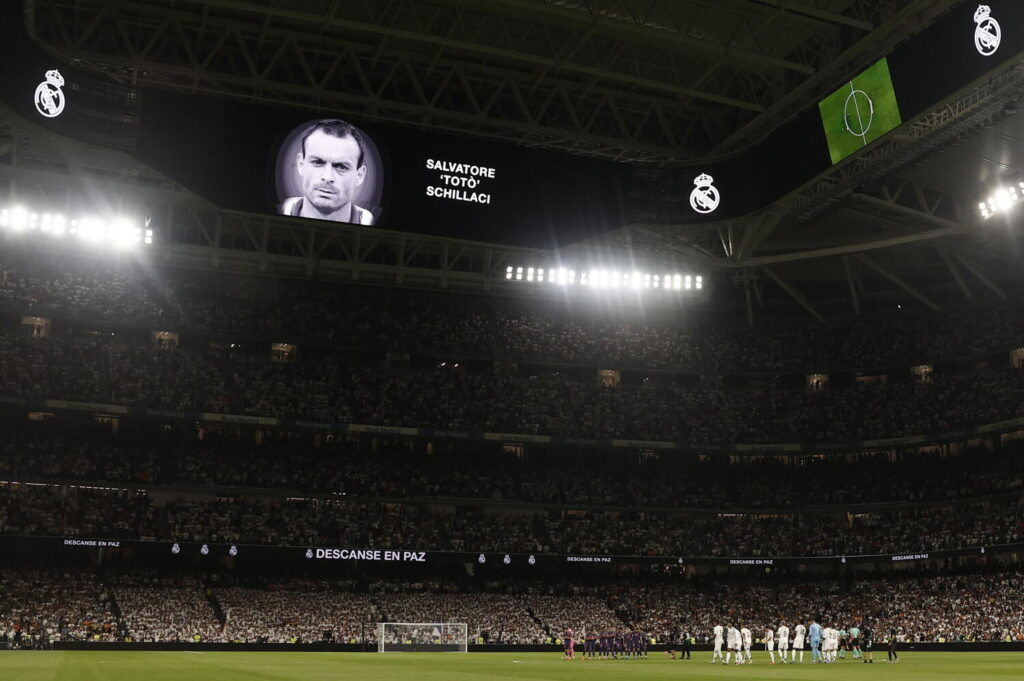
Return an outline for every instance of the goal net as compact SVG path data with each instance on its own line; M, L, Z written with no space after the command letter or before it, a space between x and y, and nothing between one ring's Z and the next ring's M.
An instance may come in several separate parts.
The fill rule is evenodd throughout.
M378 624L378 652L468 652L467 623L384 623Z

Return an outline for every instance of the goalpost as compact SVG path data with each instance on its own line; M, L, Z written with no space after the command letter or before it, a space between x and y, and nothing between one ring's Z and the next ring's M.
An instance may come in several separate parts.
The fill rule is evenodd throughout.
M391 623L383 622L378 624L377 638L378 652L459 652L466 653L468 649L468 628L466 623Z

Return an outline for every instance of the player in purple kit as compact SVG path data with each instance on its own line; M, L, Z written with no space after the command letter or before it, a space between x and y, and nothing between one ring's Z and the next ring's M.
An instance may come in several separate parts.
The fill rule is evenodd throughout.
M565 655L563 659L568 660L574 660L574 632L572 628L567 628L563 635L563 638Z
M588 629L585 634L584 643L584 657L593 659L594 657L598 642L598 634Z
M642 657L646 659L648 656L648 645L650 638L646 633L642 631L638 631L637 635L639 639L639 647L638 656L642 653Z
M603 631L600 635L601 659L608 660L611 652L611 634L607 631Z

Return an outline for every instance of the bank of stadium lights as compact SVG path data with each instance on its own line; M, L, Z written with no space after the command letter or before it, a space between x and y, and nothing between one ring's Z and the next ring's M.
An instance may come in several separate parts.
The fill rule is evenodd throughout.
M519 266L507 266L504 279L512 281L560 286L578 286L596 289L622 289L699 290L703 288L703 277L699 275L664 273L655 273L633 270L600 269L582 270L563 268L539 268Z
M59 213L35 212L20 206L0 207L0 228L10 233L38 234L57 239L69 238L100 247L112 247L116 249L126 249L153 243L153 231L140 225L128 218L116 218L106 219L90 216L75 217L70 219Z
M990 196L986 200L979 203L979 210L983 219L987 219L999 213L1008 213L1019 202L1024 198L1024 180L1013 184L999 188Z

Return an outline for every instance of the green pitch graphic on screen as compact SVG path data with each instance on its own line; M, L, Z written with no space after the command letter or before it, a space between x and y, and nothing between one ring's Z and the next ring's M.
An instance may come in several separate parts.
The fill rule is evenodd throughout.
M836 163L865 146L902 123L887 61L883 58L819 103L819 107L826 136L832 163Z

